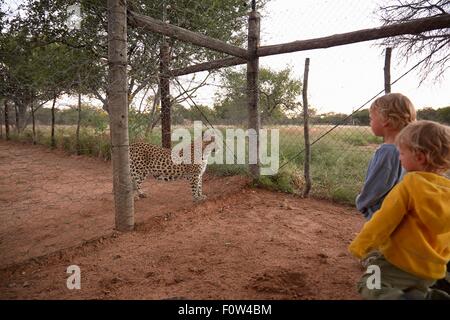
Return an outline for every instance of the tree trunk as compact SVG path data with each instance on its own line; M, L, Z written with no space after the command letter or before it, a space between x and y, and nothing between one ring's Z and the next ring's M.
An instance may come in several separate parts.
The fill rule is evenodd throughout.
M252 11L249 16L248 23L249 23L248 40L248 53L249 59L247 65L247 84L248 106L248 111L249 143L249 170L254 180L260 178L259 139L260 121L259 106L259 60L257 55L257 51L260 41L260 15L256 11Z
M27 122L26 116L27 104L19 104L18 107L18 115L16 123L17 123L18 131L21 134L26 127L27 125L26 121Z
M112 155L113 177L113 184L115 207L115 225L117 230L122 231L130 231L134 229L134 213L133 190L130 177L129 140L128 132L127 61L127 35L126 0L108 0L108 50L109 72L108 100L107 105L109 112Z
M53 150L56 146L55 133L55 105L57 97L56 94L54 97L52 106L51 111L51 147Z
M0 139L3 139L3 123L4 111L0 109Z
M150 128L150 131L151 133L161 119L161 116L160 115L156 115L156 116L152 121Z
M80 135L81 114L81 92L79 92L78 95L78 99L77 118L76 139L76 147L77 155L79 155L81 154Z
M19 111L16 103L14 103L15 115L15 128L18 135L20 131L19 130Z
M148 92L150 88L148 87L147 87L141 99L139 106L138 113L141 114L142 112L142 105Z
M36 136L35 116L34 103L34 102L31 103L31 107L32 125L32 141L33 145L36 145L37 141Z
M303 107L304 129L305 152L304 173L305 183L305 187L303 193L303 197L309 197L309 193L311 189L310 165L311 157L310 147L309 130L309 122L308 105L307 92L308 86L309 64L310 61L309 58L306 58L305 63L304 77L303 84L303 90L302 94L303 98Z
M390 71L391 59L392 48L386 48L385 57L384 76L385 94L391 93L391 75Z
M156 118L158 120L156 121L155 122L155 117L157 105L161 104L160 103L161 96L160 95L160 88L158 85L158 89L154 97L153 102L152 108L150 114L147 127L146 129L145 136L148 136L149 133L151 133L156 125L157 122L159 121L160 117Z
M6 140L10 140L9 129L9 123L8 104L6 99L5 98L4 105L4 114L5 126L5 130Z
M162 139L162 147L171 149L171 116L170 93L169 70L170 57L169 52L169 48L168 43L164 42L161 47L160 56L160 80L161 102L161 117Z

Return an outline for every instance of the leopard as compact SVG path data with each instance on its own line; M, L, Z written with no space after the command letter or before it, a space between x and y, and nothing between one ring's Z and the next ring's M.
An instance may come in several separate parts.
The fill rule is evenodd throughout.
M202 189L203 176L206 170L209 156L214 148L208 147L209 151L203 152L212 141L208 143L202 142L202 153L200 162L188 161L188 163L175 163L172 158L172 150L167 148L141 141L130 144L130 170L135 198L136 199L148 197L141 189L141 184L145 181L148 176L153 176L156 180L172 181L180 179L186 179L190 183L193 201L197 202L205 200L207 196L203 194ZM191 160L194 160L194 143L191 143ZM182 157L183 153L181 149L178 156Z

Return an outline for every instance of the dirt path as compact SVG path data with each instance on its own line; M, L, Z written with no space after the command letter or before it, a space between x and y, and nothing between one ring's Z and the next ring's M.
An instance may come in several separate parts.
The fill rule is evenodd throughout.
M138 224L135 232L122 234L112 232L113 218L111 171L110 164L93 158L70 156L38 146L0 142L0 299L162 299L174 297L183 297L191 299L351 299L358 298L354 285L361 273L357 263L347 252L347 246L364 221L354 209L324 201L300 199L291 195L247 188L246 179L241 177L223 178L208 176L203 185L209 200L200 204L193 204L187 182L159 182L149 179L143 187L151 196L136 203L136 219ZM74 264L81 268L82 289L71 291L66 288L67 267Z

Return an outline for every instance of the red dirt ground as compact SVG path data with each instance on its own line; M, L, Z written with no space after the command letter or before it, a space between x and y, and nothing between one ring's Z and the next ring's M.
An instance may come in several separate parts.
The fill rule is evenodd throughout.
M354 285L362 273L357 262L347 251L347 246L363 224L363 220L353 208L315 199L304 199L291 195L249 188L247 178L204 176L204 192L209 198L201 203L193 204L187 182L164 182L150 179L144 183L144 189L150 196L135 203L136 231L128 233L115 232L112 195L111 164L98 159L81 156L69 156L60 151L52 151L43 147L0 141L0 299L165 299L177 297L189 299L359 299ZM81 267L81 290L70 290L66 288L67 268L70 264Z

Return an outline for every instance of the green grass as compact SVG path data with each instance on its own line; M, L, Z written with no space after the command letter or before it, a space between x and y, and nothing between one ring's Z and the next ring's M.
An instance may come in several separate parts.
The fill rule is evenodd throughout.
M363 183L369 159L381 141L373 135L368 127L339 127L315 143L311 149L311 164L310 169L312 181L311 197L328 199L339 202L352 204ZM275 176L263 176L253 184L259 187L291 193L302 194L304 185L303 169L305 156L304 145L303 128L299 126L289 127L278 127L280 131L280 166L284 165ZM88 127L83 127L80 131L80 144L77 149L75 136L76 126L57 126L55 134L57 147L73 154L78 153L101 158L107 160L111 158L110 138L108 130L98 130ZM247 165L240 165L236 164L228 165L210 164L207 170L219 176L242 175L248 175ZM159 145L161 144L161 133L160 128L155 128L152 134L145 136L138 134L130 135L130 142L140 140ZM37 132L37 143L51 147L50 132L50 127L39 126ZM332 127L330 126L312 126L310 132L310 142L314 142ZM21 135L11 132L11 139L21 141L32 142L31 128L27 128ZM225 128L221 126L220 130L225 134ZM222 151L227 153L229 146Z
M111 158L109 133L103 132L97 132L93 129L84 127L80 129L80 134L79 145L77 148L76 137L76 126L57 126L55 129L55 137L56 147L65 151L71 154L76 154L92 156L101 158L105 160L110 160ZM36 130L37 144L43 145L51 147L51 134L50 127L41 126ZM15 132L11 134L11 140L32 143L32 129L27 127L20 135Z
M311 147L311 156L310 173L312 181L312 188L310 194L314 197L328 199L338 202L352 204L362 186L370 158L378 145L382 142L379 138L373 136L368 127L339 127L321 139ZM262 176L256 184L269 189L286 192L302 194L304 185L303 169L305 160L303 128L297 127L295 128L281 128L280 133L280 166L284 166L279 171L277 175L271 176ZM314 142L331 127L325 126L314 126L310 133L310 143Z

